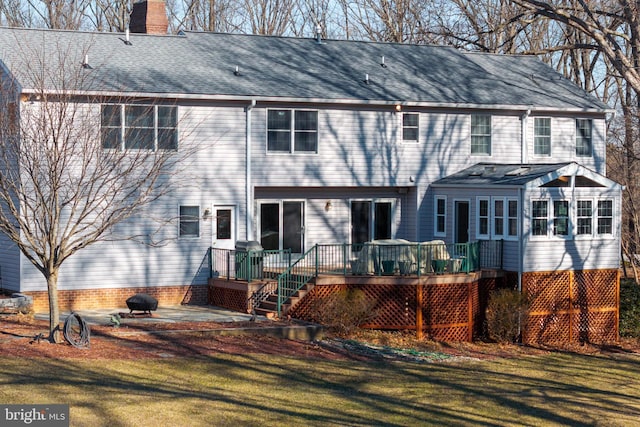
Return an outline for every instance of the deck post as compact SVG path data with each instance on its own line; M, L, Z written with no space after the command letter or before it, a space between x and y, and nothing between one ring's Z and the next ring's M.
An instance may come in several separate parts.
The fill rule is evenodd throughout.
M422 283L418 283L416 287L416 337L419 341L423 339L423 287Z

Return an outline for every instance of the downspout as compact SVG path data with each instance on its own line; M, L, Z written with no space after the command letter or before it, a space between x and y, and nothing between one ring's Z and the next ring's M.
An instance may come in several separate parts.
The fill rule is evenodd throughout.
M253 223L252 224L253 212L253 195L251 165L252 140L251 135L252 130L251 123L251 112L256 104L256 100L251 100L250 104L245 108L246 120L246 153L245 176L246 186L245 190L246 196L246 226L245 224L246 232L246 240L254 240Z
M527 141L527 128L528 118L532 110L527 109L521 117L521 164L525 164L528 162Z
M525 247L524 240L524 216L519 220L519 234L520 238L518 239L519 243L518 270L518 292L522 292L522 278L524 266L524 251ZM524 207L524 192L522 186L518 190L518 197L519 201L520 211L524 214L525 210Z
M519 222L519 230L520 236L519 240L518 273L518 284L517 282L518 291L522 293L522 278L524 266L524 247L525 249L524 240L524 218L521 218ZM527 128L528 118L532 110L527 109L521 117L521 164L526 164L528 159L527 152ZM524 205L524 192L521 186L518 190L518 195L520 210L523 214L525 212Z

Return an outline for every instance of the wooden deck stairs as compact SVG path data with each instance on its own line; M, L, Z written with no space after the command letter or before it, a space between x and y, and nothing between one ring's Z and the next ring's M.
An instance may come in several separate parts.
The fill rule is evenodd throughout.
M254 310L255 314L264 316L268 318L275 318L278 316L277 309L277 301L278 297L277 292L271 292L268 297L257 305ZM286 301L283 304L281 308L281 317L286 318L288 312L303 299L308 292L310 292L314 285L313 281L306 284Z

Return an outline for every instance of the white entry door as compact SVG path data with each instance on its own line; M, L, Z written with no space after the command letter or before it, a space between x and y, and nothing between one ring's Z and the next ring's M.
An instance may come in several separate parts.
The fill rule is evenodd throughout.
M218 205L213 207L212 229L212 247L219 249L234 249L236 241L236 224L235 207L233 206Z

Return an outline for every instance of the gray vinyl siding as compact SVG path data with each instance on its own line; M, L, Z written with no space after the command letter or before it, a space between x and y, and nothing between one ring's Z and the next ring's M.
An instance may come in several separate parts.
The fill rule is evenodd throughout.
M536 116L530 116L527 120L526 139L527 137L527 161L534 163L556 163L559 161L575 161L601 174L606 175L606 161L605 157L606 145L606 122L603 118L578 116L572 117L559 117L556 115L542 115ZM535 117L547 117L551 119L551 156L534 155L534 127ZM592 134L593 156L576 156L576 118L591 118L593 122Z
M479 162L517 163L521 162L521 113L492 113L492 151L490 156L470 156L470 111L419 110L419 142L402 142L402 115L389 109L325 108L303 105L298 109L318 109L318 153L268 153L266 147L266 108L258 107L251 109L251 185L254 189L251 225L257 235L257 199L292 199L305 201L305 249L317 243L344 243L350 240L350 199L395 199L394 237L418 241L433 240L433 192L430 183ZM160 230L153 240L163 243L155 247L130 241L100 243L83 250L64 263L60 278L60 289L72 289L205 284L208 276L206 253L212 242L212 221L201 218L199 238L178 240L178 210L180 205L198 205L202 217L204 210L215 205L231 205L236 207L236 237L242 240L256 237L248 235L245 172L247 138L245 134L247 113L241 104L180 105L180 147L197 146L198 150L181 175L170 178L184 183L170 196L156 202L139 215L117 226L111 233L122 236L146 234L160 226ZM550 162L570 160L575 157L575 119L556 118L554 122L554 149ZM454 200L465 199L470 202L470 238L475 241L477 191L456 189L447 193L447 241L453 242ZM21 257L22 290L43 290L45 285L43 276ZM594 120L594 153L604 153L604 120ZM509 249L504 267L518 266L517 251ZM513 191L487 190L486 196L513 195ZM593 167L603 167L604 158L594 156ZM528 146L532 146L533 129L527 132ZM574 253L589 257L580 246ZM333 204L331 210L324 209L328 200ZM613 248L604 247L608 255ZM159 226L158 219L168 222Z
M257 213L259 201L292 200L303 201L305 208L305 232L304 241L306 250L316 244L326 244L349 243L351 230L350 215L350 201L355 200L379 200L392 201L394 205L393 237L411 240L415 240L415 221L411 212L415 212L415 191L400 194L395 188L344 188L340 187L328 188L268 188L260 187L255 190L256 205L254 209ZM331 204L330 210L326 209L327 203Z
M0 233L0 288L15 291L21 291L20 282L20 261L21 253L15 244L7 237L2 233Z
M197 145L197 152L180 176L170 178L179 184L177 190L146 207L143 212L116 226L110 233L115 236L150 235L155 229L160 231L151 237L141 238L142 243L131 241L103 242L87 247L64 262L58 284L61 290L76 289L186 285L207 283L208 275L207 251L212 241L212 221L203 219L204 210L215 205L228 204L237 206L237 237L242 240L246 232L244 227L245 203L244 193L245 179L244 173L245 145L245 114L242 107L217 106L198 107L179 106L180 148ZM178 239L179 205L200 205L200 238ZM23 271L22 290L46 290L43 276L22 256L21 262Z

